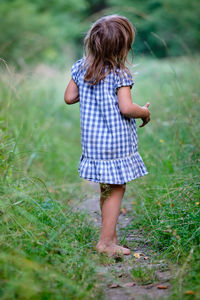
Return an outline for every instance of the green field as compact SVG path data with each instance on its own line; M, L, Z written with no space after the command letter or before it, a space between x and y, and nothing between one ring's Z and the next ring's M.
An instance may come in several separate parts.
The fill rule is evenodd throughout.
M85 198L80 192L81 181L77 171L80 154L79 104L68 106L64 105L63 95L70 73L42 66L34 70L28 69L18 73L1 62L0 83L0 220L0 299L101 299L101 285L99 284L96 267L100 264L101 258L96 254L94 246L98 238L97 230L84 214L73 211L73 200ZM200 299L199 283L200 279L200 223L199 136L200 129L199 120L199 57L187 58L183 57L178 59L154 60L138 59L132 69L135 85L133 89L133 101L141 105L150 102L151 121L145 128L138 128L139 142L139 149L150 174L128 184L127 197L131 197L137 203L133 205L134 222L128 228L140 228L163 258L178 266L174 275L172 299ZM187 290L193 290L193 295L184 295Z

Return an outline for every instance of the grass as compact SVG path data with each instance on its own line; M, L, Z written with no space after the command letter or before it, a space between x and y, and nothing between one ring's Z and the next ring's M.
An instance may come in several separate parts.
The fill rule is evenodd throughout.
M130 228L140 228L151 242L155 249L162 253L162 257L169 259L178 266L174 281L174 293L169 299L188 299L189 295L184 295L187 290L195 291L191 299L200 298L200 291L198 282L200 281L200 206L199 151L200 147L199 136L200 129L199 120L200 111L199 106L199 86L198 82L199 72L199 58L183 58L178 60L164 61L157 63L152 62L148 67L142 62L140 68L141 72L137 78L137 86L135 92L135 98L142 104L145 98L151 102L151 122L143 132L139 130L139 148L149 172L148 176L135 182L130 185L129 196L136 200L136 205L132 205L135 216Z
M131 274L133 278L134 282L138 283L140 285L147 285L152 283L156 281L157 281L157 276L155 271L152 267L151 269L143 266L144 267L139 266L135 268L134 267L131 271Z
M0 186L0 299L93 299L94 295L101 298L101 293L97 279L96 269L97 260L94 249L94 245L97 239L96 230L84 214L73 211L70 204L77 196L80 200L80 181L76 171L78 162L77 158L80 154L80 145L78 124L79 120L76 107L69 111L63 101L64 74L61 85L59 74L56 82L54 78L42 79L42 75L31 74L30 71L18 74L13 71L7 72L2 65L1 76L1 98L0 105L1 109L0 118L1 122L0 139L0 171L1 175ZM71 127L75 124L75 129Z
M97 240L97 230L88 220L87 215L73 210L72 206L76 199L85 199L84 191L80 188L81 182L77 170L81 149L80 145L79 112L78 104L68 107L63 103L63 95L67 80L62 71L52 69L26 70L17 74L14 70L7 69L3 63L1 67L0 112L0 224L0 299L101 299L101 285L98 280L97 266L102 262L102 256L97 257L93 247ZM199 85L198 81L199 73L198 58L183 58L159 61L142 59L133 69L136 84L133 90L133 100L142 106L146 101L151 101L151 124L139 130L139 150L149 171L149 175L130 183L127 190L127 196L133 198L133 220L129 228L140 228L156 250L159 251L162 258L176 264L173 293L169 299L194 299L200 297L199 285L200 277L200 257L199 240L200 234L199 219L199 130ZM132 275L140 281L146 279L141 272L135 269ZM192 290L195 295L185 295L187 290ZM154 280L151 273L147 279Z

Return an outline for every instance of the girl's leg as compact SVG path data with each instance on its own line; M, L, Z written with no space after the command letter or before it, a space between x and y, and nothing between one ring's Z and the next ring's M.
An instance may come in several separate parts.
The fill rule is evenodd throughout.
M104 202L108 196L109 194L110 186L105 184L100 184L100 192L101 190L100 199L100 203L101 215L102 213L102 209ZM117 243L117 235L116 228L115 226L115 230L113 238L113 241L116 245ZM102 217L103 219L103 214Z
M129 254L130 254L130 250L119 246L114 242L115 238L116 230L116 226L118 218L120 211L120 207L121 203L125 190L125 184L121 185L107 185L108 188L109 186L109 191L107 187L106 189L106 193L105 194L101 196L102 218L102 225L100 237L99 241L97 245L97 250L101 252L105 252L108 254L112 255L116 253Z

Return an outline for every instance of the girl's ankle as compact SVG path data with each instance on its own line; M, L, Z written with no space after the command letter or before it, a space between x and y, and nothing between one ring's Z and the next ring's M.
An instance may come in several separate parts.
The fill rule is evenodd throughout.
M106 246L106 247L110 246L114 244L113 239L108 239L110 240L105 239L107 240L99 240L97 244L97 246Z

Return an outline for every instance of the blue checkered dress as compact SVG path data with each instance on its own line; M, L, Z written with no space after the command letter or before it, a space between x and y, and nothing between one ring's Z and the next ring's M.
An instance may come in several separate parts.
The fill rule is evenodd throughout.
M120 112L118 104L117 91L118 87L127 86L132 87L133 83L132 76L123 73L119 70L118 74L113 72L109 73L106 78L94 86L84 81L84 75L86 70L84 66L84 57L73 64L71 72L72 77L79 89L81 128L81 134L82 154L79 163L79 173L81 177L91 181L110 184L123 184L144 175L148 173L140 155L138 152L137 139L137 132L135 119L124 117Z

